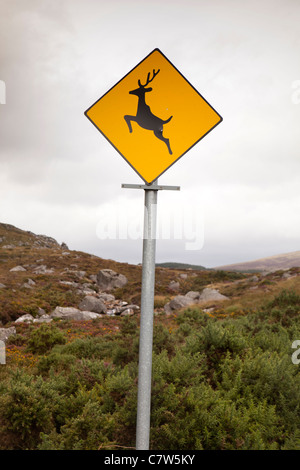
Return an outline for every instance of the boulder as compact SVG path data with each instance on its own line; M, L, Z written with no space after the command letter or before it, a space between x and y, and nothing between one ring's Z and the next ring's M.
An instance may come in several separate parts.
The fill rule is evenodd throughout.
M31 289L34 285L36 285L35 281L31 280L33 279L28 279L27 283L24 283L22 286L22 287Z
M129 315L133 315L136 311L140 309L139 306L133 304L129 304L125 303L127 304L117 308L117 312L115 313L122 315L120 316ZM128 311L127 312L127 313L124 312Z
M23 272L27 270L22 266L15 266L14 268L10 269L10 272Z
M171 314L175 311L191 305L199 304L204 303L210 301L221 301L226 300L229 298L221 294L220 294L218 290L210 288L205 288L201 293L193 291L188 292L186 295L179 295L177 296L164 306L164 309L167 314Z
M210 288L205 288L201 293L199 300L199 303L203 302L214 301L219 301L228 300L228 297L225 296L221 294L220 293L218 290Z
M83 320L87 320L96 319L102 317L102 315L94 312L86 311L82 311L78 309L71 307L59 307L59 306L55 308L55 309L50 315L51 318L59 318L63 319L80 321Z
M23 315L16 320L15 323L28 323L33 322L34 318L31 314L27 314Z
M120 315L121 316L130 316L134 315L135 312L134 311L132 308L126 308L125 311L124 309Z
M102 300L91 295L87 295L80 303L78 307L80 310L84 311L88 311L98 313L106 313L107 310L105 305L103 301Z
M189 291L185 296L190 298L194 300L195 302L199 301L200 297L200 293L196 291Z
M178 295L168 303L164 306L164 309L167 314L170 314L174 312L172 311L178 310L182 308L187 307L196 303L197 303L193 298L188 296Z
M106 293L102 293L98 295L98 298L104 302L111 302L115 301L115 296L111 294Z
M0 340L4 342L5 343L11 335L17 334L16 333L16 328L14 327L11 327L7 328L0 328Z
M180 275L179 273L179 277L182 279L187 279L188 277L189 276L185 273L181 273Z
M174 291L178 291L180 287L180 286L179 282L173 281L171 281L168 287L169 287L170 290Z
M48 314L44 314L39 317L34 319L33 322L36 323L46 323L44 322L48 323L52 321L52 319Z
M32 271L36 274L50 274L54 272L54 269L50 268L49 270L46 265L41 265L37 267Z
M125 276L114 271L110 269L104 269L99 271L97 275L97 283L100 289L103 290L111 290L115 288L120 288L126 285L128 281L126 277L127 276Z

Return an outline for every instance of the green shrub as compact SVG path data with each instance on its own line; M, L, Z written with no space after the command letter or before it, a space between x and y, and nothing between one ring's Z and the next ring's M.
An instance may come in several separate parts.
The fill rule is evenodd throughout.
M300 337L300 322L297 315L298 299L294 293L281 293L264 308L237 318L212 318L196 308L188 309L173 320L168 319L168 328L157 320L154 328L151 409L151 448L166 450L229 450L238 449L247 450L300 449L300 367L291 362L292 342ZM120 330L118 334L83 338L67 343L60 329L52 324L31 329L28 345L36 355L40 354L35 369L2 373L0 388L0 449L81 449L85 450L112 449L116 446L135 447L139 329L138 318L119 319ZM21 338L16 338L16 342L22 344Z
M44 354L51 350L54 345L59 344L65 344L66 340L65 335L61 332L62 331L53 325L44 323L38 329L33 329L28 340L27 351L31 352L35 354Z

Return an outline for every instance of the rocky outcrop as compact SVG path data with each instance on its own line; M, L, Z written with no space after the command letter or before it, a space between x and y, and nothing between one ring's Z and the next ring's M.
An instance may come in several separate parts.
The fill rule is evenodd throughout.
M178 295L164 306L164 311L168 314L170 314L177 310L193 305L199 305L207 303L206 302L215 301L217 302L226 300L229 298L219 293L218 289L206 288L200 293L200 292L189 291L186 295Z
M71 320L79 321L84 320L88 320L100 318L102 317L102 315L94 312L84 311L71 307L56 307L54 311L50 314L50 318L57 318Z
M87 295L80 303L78 307L80 310L84 311L88 311L98 313L106 313L107 309L103 301L100 299L91 295Z
M117 273L114 271L110 269L101 269L97 275L97 284L100 289L104 291L108 291L113 289L115 288L119 288L123 287L127 284L128 280L127 279L124 275Z

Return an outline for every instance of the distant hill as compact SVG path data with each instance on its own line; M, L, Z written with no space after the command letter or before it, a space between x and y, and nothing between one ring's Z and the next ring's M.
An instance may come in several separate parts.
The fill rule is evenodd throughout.
M255 272L274 271L282 269L288 269L294 267L300 267L300 251L291 252L291 253L275 255L270 257L263 258L252 261L245 262L222 266L215 267L214 269L230 271Z
M183 269L202 270L206 270L206 268L200 265L193 265L184 263L170 262L167 262L163 263L158 263L157 262L156 267L160 267L174 269Z

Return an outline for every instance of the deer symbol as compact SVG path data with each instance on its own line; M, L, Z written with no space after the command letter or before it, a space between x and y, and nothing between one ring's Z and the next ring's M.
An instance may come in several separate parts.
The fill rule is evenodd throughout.
M145 103L145 93L152 91L152 87L146 88L146 87L155 77L159 73L160 69L159 68L157 72L153 71L153 75L150 80L150 71L148 74L146 84L142 85L139 79L138 82L139 88L133 90L128 93L138 96L138 105L137 112L136 116L129 115L125 115L124 118L128 126L130 134L132 132L132 128L131 121L137 122L142 128L153 131L155 136L159 139L163 141L167 145L169 153L172 154L170 146L169 139L163 137L163 125L167 123L171 120L173 116L172 116L166 120L163 120L154 115L151 111L149 106Z

